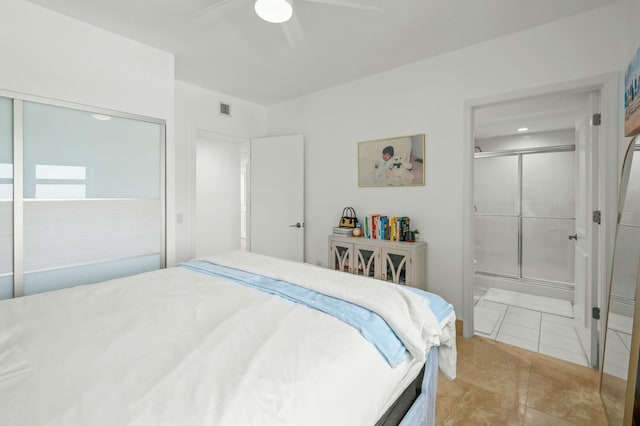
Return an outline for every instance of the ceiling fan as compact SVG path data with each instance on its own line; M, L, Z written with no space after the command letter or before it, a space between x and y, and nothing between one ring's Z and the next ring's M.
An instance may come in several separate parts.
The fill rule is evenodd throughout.
M305 40L304 33L301 26L293 9L295 3L302 1L333 6L337 6L376 12L382 12L385 10L379 7L350 0L253 0L255 13L264 21L270 23L279 24L289 44L296 50L302 49L305 45ZM196 24L203 25L207 25L217 12L219 7L232 2L232 0L214 0L213 4L197 12L190 17L190 21ZM237 1L249 1L247 0L234 0Z
M254 9L257 15L266 22L273 23L283 23L289 21L293 15L293 7L294 1L304 1L323 4L374 11L383 12L383 8L346 0L256 0L254 4ZM191 20L199 19L206 15L210 14L213 10L232 0L217 0L214 4L192 15Z
M271 23L280 23L288 21L293 16L293 0L256 0L254 7L257 15L262 19ZM375 7L345 0L303 0L312 2L367 10L382 11L382 9Z

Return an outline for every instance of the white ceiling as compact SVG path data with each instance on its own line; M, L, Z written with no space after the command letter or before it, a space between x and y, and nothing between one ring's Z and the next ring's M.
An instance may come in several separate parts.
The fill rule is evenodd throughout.
M254 0L230 0L207 13L198 13L221 0L27 0L33 3L174 54L176 59L176 79L264 105L289 99L497 37L560 19L614 2L619 0L350 0L384 9L379 12L315 3L322 0L297 0L293 3L294 19L287 24L270 24L258 19L253 9Z

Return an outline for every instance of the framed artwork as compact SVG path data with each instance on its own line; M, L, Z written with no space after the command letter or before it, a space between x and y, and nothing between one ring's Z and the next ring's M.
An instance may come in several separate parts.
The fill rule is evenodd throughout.
M624 129L626 137L634 136L640 134L640 84L640 50L639 48L634 57L628 66L625 75L625 91L624 96L625 116Z
M419 186L425 184L424 156L425 146L425 134L419 134L406 136L358 142L358 187L403 186Z

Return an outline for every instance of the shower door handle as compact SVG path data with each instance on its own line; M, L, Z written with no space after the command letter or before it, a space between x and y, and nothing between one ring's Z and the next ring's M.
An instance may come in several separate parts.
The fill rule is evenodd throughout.
M570 240L576 240L577 242L578 236L577 234L576 234L572 235L569 235L568 238Z

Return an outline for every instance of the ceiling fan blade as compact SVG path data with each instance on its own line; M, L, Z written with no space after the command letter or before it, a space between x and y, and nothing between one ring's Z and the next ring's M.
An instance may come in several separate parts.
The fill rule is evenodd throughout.
M305 46L305 42L304 33L301 25L297 17L294 13L290 20L280 25L290 45L296 50L301 50Z
M384 8L364 4L350 1L348 0L303 0L306 1L316 3L345 7L360 9L379 12L383 12Z
M229 3L232 0L215 0L213 4L195 13L189 17L190 21L197 25L207 25L212 19L216 9L225 4Z

